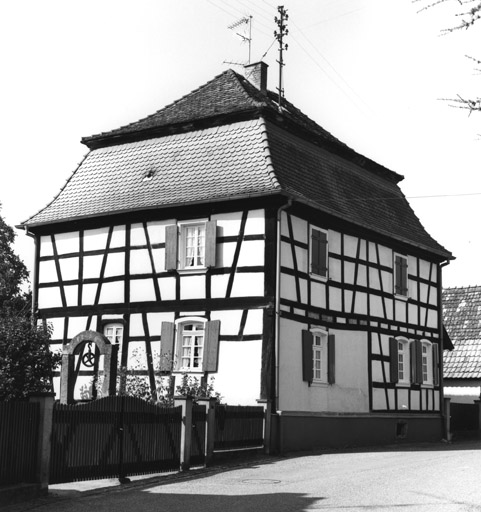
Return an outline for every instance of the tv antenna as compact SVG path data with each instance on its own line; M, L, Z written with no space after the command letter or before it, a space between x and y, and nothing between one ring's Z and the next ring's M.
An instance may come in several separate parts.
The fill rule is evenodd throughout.
M228 26L228 29L235 30L236 35L239 36L244 43L248 43L248 64L252 63L251 62L251 55L252 33L252 16L250 15L242 18L238 20L232 24ZM243 27L245 32L243 33L238 29ZM248 27L244 26L248 24Z
M288 45L283 42L283 37L288 35L288 30L286 24L288 17L287 10L284 9L284 6L278 6L279 18L276 16L274 19L278 27L279 31L274 31L274 35L279 43L279 60L277 60L279 67L278 105L279 110L281 110L281 105L282 99L284 95L283 82L283 69L284 65L283 56L283 51L288 49Z

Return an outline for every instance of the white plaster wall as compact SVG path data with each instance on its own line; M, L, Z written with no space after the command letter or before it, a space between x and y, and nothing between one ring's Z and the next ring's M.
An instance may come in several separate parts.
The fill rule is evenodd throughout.
M307 383L302 380L302 329L308 327L295 322L281 318L281 324L280 331L281 335L279 357L279 406L281 410L289 411L334 412L369 412L368 375L367 334L362 332L330 330L330 334L335 334L336 384L319 386L314 384L309 387Z
M329 230L328 233L328 243L329 251L330 253L341 254L341 235L338 231Z
M39 309L49 308L60 307L62 306L62 302L59 287L51 287L47 288L39 288L38 293L38 303Z
M206 288L205 279L205 275L180 275L180 295L181 300L194 299L201 298L205 298L205 292Z
M217 232L219 236L238 236L240 228L242 216L242 212L234 212L218 214L211 215L211 220L217 221ZM247 221L246 224L247 227Z
M241 274L237 273L234 279L231 296L233 297L254 296L264 296L264 273L250 273L246 272Z
M153 271L149 253L148 249L135 249L130 251L130 272L132 275L150 273Z
M64 290L66 301L66 303L67 307L76 306L78 306L78 285L70 285L68 286L64 286Z
M130 298L131 302L153 301L157 300L156 299L154 284L153 279L150 278L146 279L136 279L130 280Z
M116 282L108 282L102 284L100 296L99 301L100 304L117 303L121 303L125 302L124 293L124 281L118 281Z
M55 235L55 241L58 255L61 255L71 253L79 253L79 231L74 231L76 232L60 233Z
M248 216L245 227L245 232L244 230L245 235L265 234L265 214L263 209L259 209L257 210L253 210L249 211Z
M311 303L314 307L325 308L327 304L326 301L326 286L323 282L311 281Z
M103 255L86 255L83 259L83 276L85 279L96 278L98 279L100 275L103 258Z
M211 275L211 298L222 298L226 296L227 285L229 280L229 274L225 274L221 275Z
M175 277L169 277L164 277L158 279L160 294L162 300L176 300L176 284Z
M262 349L262 340L249 341L235 342L221 341L219 345L219 361L218 372L211 375L215 378L214 385L214 390L220 392L224 399L224 401L230 405L257 405L256 401L260 396L261 355ZM222 334L222 324L221 322L221 336Z
M58 276L54 260L48 260L46 261L41 261L39 265L39 283L43 283L58 282Z
M59 259L60 269L61 275L63 281L75 280L79 278L79 257L73 257L71 258L65 258Z
M125 253L112 253L108 254L106 264L104 277L120 276L125 274Z
M107 227L97 228L99 229L85 230L84 233L84 251L103 250L106 248L107 243L107 239L109 228Z
M239 267L248 266L260 266L264 265L264 241L249 241L244 240L242 243L241 248L239 255L238 265Z
M348 235L344 235L344 254L347 256L352 257L356 257L357 253L358 238Z
M112 233L112 237L110 243L110 248L116 248L125 247L126 243L126 230L125 225L118 225L120 226L115 226Z
M147 241L145 236L145 232L143 224L138 223L131 225L130 236L130 246L132 247L139 246L143 246L147 245Z
M52 256L53 254L53 247L50 236L41 236L40 239L40 255L41 257L46 256Z

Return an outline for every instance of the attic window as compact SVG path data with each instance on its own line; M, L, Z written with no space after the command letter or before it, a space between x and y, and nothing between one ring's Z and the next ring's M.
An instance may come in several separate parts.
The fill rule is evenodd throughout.
M155 170L151 168L144 174L143 181L151 181L156 173L156 171Z

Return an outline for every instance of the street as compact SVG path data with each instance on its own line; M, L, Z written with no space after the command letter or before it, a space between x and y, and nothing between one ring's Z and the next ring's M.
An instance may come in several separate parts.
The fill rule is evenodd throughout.
M435 512L481 511L481 441L465 441L452 444L429 444L367 449L362 451L324 452L313 454L297 454L287 457L275 457L212 468L174 476L164 476L139 480L127 485L87 491L85 486L94 485L81 483L53 486L49 497L11 506L4 510L15 512L33 510L41 512L69 511L74 512L89 510L100 512L104 511L129 512L155 511L182 512L198 510L204 512L224 511L237 512L268 510L283 512L318 510L341 511L404 511Z

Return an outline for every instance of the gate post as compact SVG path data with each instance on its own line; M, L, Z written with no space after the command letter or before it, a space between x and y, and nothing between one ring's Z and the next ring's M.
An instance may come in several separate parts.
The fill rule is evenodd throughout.
M215 406L217 399L213 397L203 397L197 399L198 404L206 407L206 426L205 449L205 465L208 466L212 463L213 458L215 435Z
M451 410L450 405L451 398L447 397L444 397L444 422L446 441L450 442L452 437L451 428Z
M180 451L180 462L181 470L186 471L190 470L191 443L192 437L192 419L193 399L189 396L178 396L174 398L174 406L181 406L182 408L181 442Z
M50 467L51 445L52 423L55 392L41 392L30 395L29 402L39 404L39 427L38 432L37 455L36 483L40 484L41 491L47 492L48 488Z

